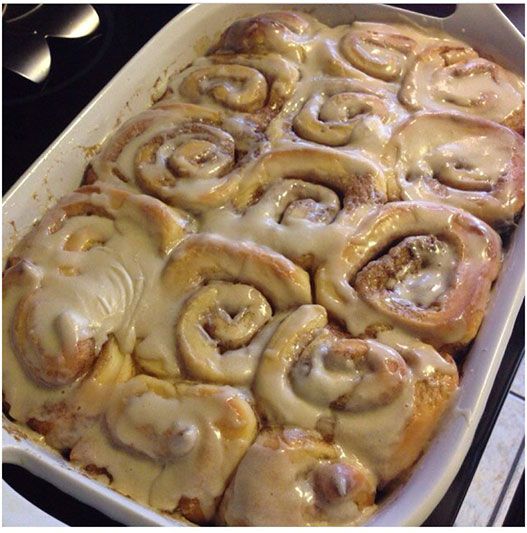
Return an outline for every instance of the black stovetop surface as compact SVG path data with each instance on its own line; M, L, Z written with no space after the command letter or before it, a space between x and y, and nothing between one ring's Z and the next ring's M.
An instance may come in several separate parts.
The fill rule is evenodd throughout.
M186 4L174 5L99 5L94 6L100 18L100 26L93 35L79 39L48 38L52 59L50 75L42 84L36 85L3 67L3 194L58 136L71 121L156 32L187 6Z
M52 66L48 80L36 87L3 67L3 192L4 194L33 162L132 56L163 26L187 6L183 4L175 5L99 5L94 6L101 20L99 29L91 36L66 42L62 39L49 39L52 56ZM524 347L524 309L522 308L480 424L469 452L457 476L443 499L425 523L432 526L453 524L507 394L516 370L521 361ZM68 525L87 526L121 525L94 509L83 504L18 466L3 464L3 477L12 487L36 505ZM454 11L456 4L394 5L437 16L446 16ZM505 4L499 6L519 29L524 33L524 5ZM516 508L511 508L510 525L521 525L514 517L524 515L524 500L518 496Z

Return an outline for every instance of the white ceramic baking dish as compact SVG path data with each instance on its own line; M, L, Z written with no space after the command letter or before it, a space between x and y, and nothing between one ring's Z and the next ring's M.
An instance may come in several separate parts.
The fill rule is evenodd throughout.
M3 200L3 255L4 261L12 246L57 198L78 186L91 148L102 141L118 124L149 106L160 75L185 66L204 51L228 24L238 18L252 14L284 8L308 11L327 24L349 23L356 19L380 21L411 20L423 26L441 27L491 56L508 68L523 75L524 39L497 7L491 4L459 5L455 13L444 19L420 15L381 5L216 5L191 6L172 20L136 54L14 185ZM417 525L423 522L442 497L455 476L469 448L486 403L524 295L524 221L523 217L509 245L501 274L495 286L487 316L464 364L461 389L454 406L427 452L415 468L410 479L387 499L369 524L377 526L394 525ZM142 506L83 475L52 450L41 445L30 435L3 418L3 462L18 464L113 518L129 525L183 525ZM4 483L4 525L58 525L56 521L20 497Z

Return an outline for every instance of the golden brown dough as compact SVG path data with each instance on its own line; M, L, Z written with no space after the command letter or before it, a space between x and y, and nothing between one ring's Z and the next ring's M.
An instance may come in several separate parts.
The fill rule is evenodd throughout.
M398 327L439 348L448 347L455 349L468 343L477 333L487 304L491 285L498 273L501 262L501 239L489 226L462 210L427 202L394 202L372 210L352 237L340 256L331 257L316 273L316 299L337 318L346 323L348 330L355 335L374 335L377 330Z
M264 430L243 458L223 498L220 509L220 522L232 526L261 526L350 525L361 521L374 510L375 484L370 472L353 457L344 457L337 446L325 442L317 432L291 427Z
M387 81L393 81L400 78L405 69L407 61L417 47L416 41L410 37L396 32L388 25L382 25L372 26L355 24L356 29L351 29L342 39L339 44L340 52L347 61L356 68L375 78Z
M519 77L493 62L483 58L472 48L460 45L456 46L443 45L430 47L417 56L401 83L399 97L403 103L413 110L444 111L459 111L497 122L522 133L524 129L524 84Z
M57 402L48 401L39 409L35 411L27 421L28 426L39 433L43 434L47 443L60 450L67 450L73 447L85 432L95 424L101 414L106 410L108 401L115 386L119 383L129 380L134 374L134 368L130 355L121 353L115 339L111 338L103 347L93 367L89 373L69 395Z
M167 95L172 98L211 106L228 113L239 113L255 121L264 130L270 119L278 113L291 95L299 78L299 72L295 65L277 54L220 54L206 57L196 61L193 65L174 77L169 82Z
M221 53L231 52L240 53L264 53L275 52L298 62L304 61L308 47L316 31L323 26L314 18L304 13L288 11L276 11L238 20L225 30L218 43L212 50Z
M493 122L457 113L420 113L414 115L397 130L386 149L386 164L394 169L401 199L434 201L465 209L494 227L502 228L513 223L516 216L524 206L524 139L514 131Z
M248 170L233 199L233 203L237 208L241 209L255 202L264 190L273 182L286 179L300 179L321 185L333 190L343 197L344 204L349 205L374 203L386 201L387 184L381 168L370 159L357 153L347 154L328 149L300 147L292 150L276 150L264 155Z
M325 308L317 305L306 305L293 312L282 322L269 342L261 360L253 388L257 402L267 423L271 424L298 426L319 430L326 440L337 443L347 453L354 453L377 477L380 484L384 485L408 468L418 459L457 388L458 378L455 365L452 360L445 361L433 348L408 338L383 335L382 342L352 338L328 323Z
M83 436L71 451L71 459L111 485L116 490L156 509L170 513L178 513L195 523L208 523L213 516L219 499L232 472L256 435L257 421L250 405L240 392L233 388L198 384L176 384L143 375L139 375L116 388L102 422Z
M442 43L454 46L460 43L448 35L438 30L425 30L416 26L398 22L389 24L376 22L356 21L349 25L340 25L325 33L323 38L316 41L311 60L315 68L331 76L356 79L369 83L376 82L378 86L386 88L389 84L396 88L419 52L431 45Z
M390 137L393 127L407 117L407 111L400 105L394 92L370 82L331 77L310 77L300 82L286 110L273 120L268 129L269 139L279 146L284 145L289 141L293 143L311 143L327 147L358 149L377 157Z
M249 119L231 120L219 111L195 105L164 100L151 109L131 118L104 144L101 152L92 161L85 176L85 182L90 183L100 180L121 188L148 193L171 205L198 212L208 208L226 203L233 194L242 176L241 169L266 147L264 136L259 132L256 124Z
M238 385L250 384L259 358L269 337L281 318L282 312L311 301L311 289L307 273L280 255L249 243L240 243L210 234L200 234L188 238L173 253L164 270L162 280L165 293L182 304L170 328L175 330L177 354L190 378L211 382ZM150 359L151 354L140 346L135 352L142 366L159 375L167 375L159 366L163 362ZM152 335L155 340L157 334L155 330ZM145 342L147 346L151 339L147 338Z

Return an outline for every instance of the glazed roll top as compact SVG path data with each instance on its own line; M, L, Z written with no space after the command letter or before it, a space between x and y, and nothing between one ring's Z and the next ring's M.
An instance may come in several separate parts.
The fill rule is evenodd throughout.
M394 202L379 208L377 212L366 218L341 255L333 256L316 273L317 301L326 307L335 317L344 322L351 334L375 336L378 331L399 328L439 348L456 348L467 344L476 335L488 301L490 288L499 270L501 262L501 242L498 236L489 226L462 210L427 202Z
M395 22L390 24L356 21L350 25L342 25L322 31L315 45L310 62L313 68L334 76L358 79L362 81L376 81L379 85L390 86L396 88L411 67L416 56L428 47L440 44L455 46L462 44L437 28L425 30L414 25Z
M357 457L369 468L380 484L385 485L416 460L432 435L438 419L447 407L457 387L457 371L454 363L441 357L432 347L388 332L381 336L382 341L353 338L329 323L325 309L317 305L306 305L291 313L280 325L268 344L261 360L254 386L255 395L267 423L316 429L330 442L336 441L345 452Z
M249 384L252 380L257 363L269 336L285 311L311 301L311 290L307 273L279 254L250 243L237 242L215 235L204 233L187 238L172 254L163 271L159 288L159 297L163 304L158 320L147 332L135 348L135 355L142 368L160 377L186 375L190 378L210 382L236 385Z
M399 104L395 93L377 84L342 78L319 76L300 80L287 109L271 122L268 131L271 141L279 146L289 143L308 143L337 148L359 149L375 157L379 156L390 137L394 126L407 116L407 111Z
M501 228L512 223L524 204L524 138L509 129L491 122L457 113L421 113L415 115L401 126L392 138L386 150L387 165L394 168L401 198L407 200L424 200L441 202L465 209L493 226Z
M521 132L524 128L524 84L518 76L504 69L495 63L479 56L475 50L466 46L451 46L445 45L430 47L417 56L413 64L402 81L399 97L401 101L413 109L424 109L434 111L459 111L495 121Z
M134 341L129 330L136 309L149 286L156 282L165 257L191 227L189 217L170 210L163 204L152 199L101 186L83 188L61 200L20 244L10 257L12 265L4 277L4 287L9 307L13 306L10 334L15 353L25 369L34 380L51 387L65 385L84 375L90 367L110 333L114 333L130 351Z
M272 429L262 431L242 460L223 498L220 509L220 521L231 526L276 526L333 525L352 524L374 510L375 484L369 471L353 457L345 457L337 446L325 442L317 432L298 428L286 428L282 430Z
M277 53L298 62L303 61L309 44L316 32L323 27L316 19L304 13L284 12L277 11L242 19L235 22L224 32L215 48L218 52L223 53L233 52L238 53L246 52L255 53Z
M253 440L257 427L255 415L247 400L234 388L199 384L173 384L147 376L141 375L116 388L103 420L80 440L71 452L71 459L106 477L111 485L125 494L166 512L178 512L193 522L206 523L213 517L217 503L233 470Z
M242 168L265 147L265 139L255 123L248 119L225 117L221 112L191 104L163 101L154 108L131 118L106 142L102 150L92 161L84 178L89 183L100 180L128 190L145 192L162 200L170 205L177 206L196 212L227 202L236 190Z

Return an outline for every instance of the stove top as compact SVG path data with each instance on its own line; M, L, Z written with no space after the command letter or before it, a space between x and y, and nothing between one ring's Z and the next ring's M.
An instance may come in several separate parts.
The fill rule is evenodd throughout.
M5 155L3 159L3 195L79 112L108 82L125 63L164 25L186 7L186 4L174 5L94 5L100 20L99 27L89 36L76 39L67 39L51 37L47 38L52 58L49 76L40 84L36 84L3 67L3 147ZM6 19L25 15L38 5L8 5L4 13L4 42L6 38L6 24ZM64 10L69 6L59 6ZM30 20L31 14L25 20Z
M46 42L51 56L51 66L49 74L41 83L35 83L4 67L3 72L3 108L37 106L44 101L52 102L55 98L70 98L76 102L79 84L93 75L97 78L102 72L104 59L110 56L109 48L114 36L114 19L112 10L104 6L95 7L100 22L93 32L90 26L88 36L77 38L66 38L55 35L57 27L67 27L68 19L76 13L75 6L37 5L21 5L5 4L3 14L4 61L17 52L17 45L32 35L40 36L42 43ZM44 36L49 33L53 35L44 40Z

